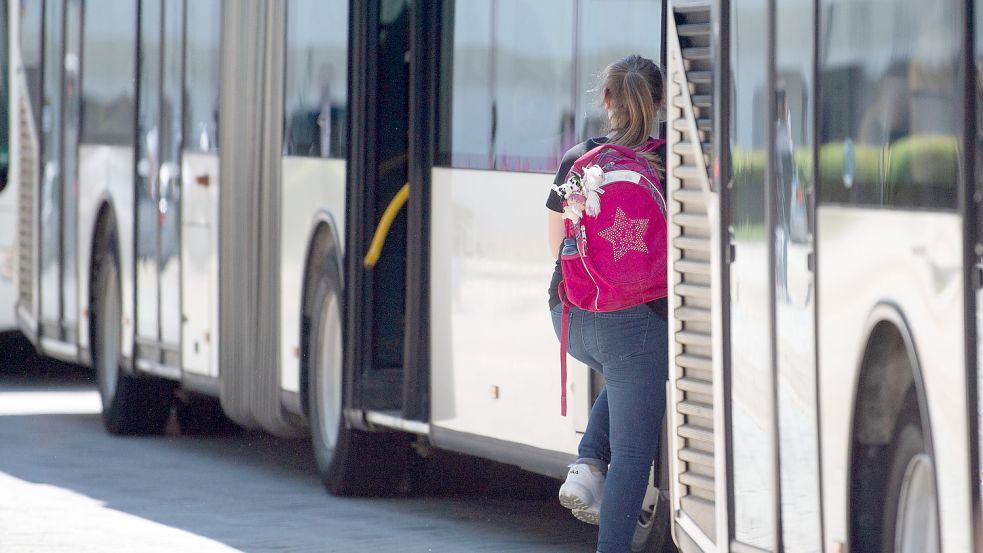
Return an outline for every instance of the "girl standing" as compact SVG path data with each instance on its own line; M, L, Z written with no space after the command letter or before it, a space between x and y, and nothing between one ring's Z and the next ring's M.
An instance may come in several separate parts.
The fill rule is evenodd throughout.
M600 526L598 549L600 553L618 553L629 550L645 493L652 461L658 451L658 439L665 410L665 384L668 366L666 298L613 312L594 312L571 308L569 316L568 345L570 355L604 375L605 385L592 407L586 431L579 445L578 459L570 468L565 482L560 490L560 502L579 519ZM664 145L653 152L640 151L650 138L664 101L664 83L661 69L651 60L633 55L610 64L602 73L600 99L607 111L610 131L608 135L590 139L570 149L563 158L548 199L550 247L558 258L565 234L562 200L556 189L566 180L569 169L577 159L600 144L611 143L635 149L651 163L664 182ZM559 338L561 330L561 302L556 288L562 277L558 259L549 292L553 324Z

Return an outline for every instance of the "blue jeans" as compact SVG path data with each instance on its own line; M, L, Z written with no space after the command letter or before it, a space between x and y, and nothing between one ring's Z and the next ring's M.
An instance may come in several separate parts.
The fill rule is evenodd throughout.
M579 445L579 462L591 464L608 471L601 506L598 551L602 553L619 553L629 551L648 481L651 464L658 450L658 441L666 405L665 388L668 366L668 323L645 305L614 312L598 313L572 308L569 315L568 354L604 375L605 385L591 410L586 431ZM552 309L553 326L559 338L561 327L561 305Z

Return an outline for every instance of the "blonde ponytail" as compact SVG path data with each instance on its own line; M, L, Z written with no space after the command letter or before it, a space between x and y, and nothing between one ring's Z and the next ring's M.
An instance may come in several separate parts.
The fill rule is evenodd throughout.
M650 60L637 55L632 55L608 65L602 74L601 81L602 100L608 107L610 114L610 129L614 133L610 142L637 150L643 147L657 123L658 115L664 101L664 82L661 70L655 63ZM664 170L663 161L653 152L642 152L642 155L660 171Z

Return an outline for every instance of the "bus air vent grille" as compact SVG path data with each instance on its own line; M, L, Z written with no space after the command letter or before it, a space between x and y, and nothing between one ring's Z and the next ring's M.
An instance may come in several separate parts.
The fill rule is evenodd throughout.
M718 244L719 222L714 211L719 203L710 178L713 144L713 100L714 74L710 5L709 0L675 0L668 18L667 49L667 194L669 198L669 259L671 320L670 421L672 427L669 443L673 473L672 492L675 509L684 513L713 541L716 535L716 488L718 481L715 398L719 337L714 322L719 316L714 298L719 296Z
M26 84L22 81L18 84L21 91L17 105L17 135L18 147L16 152L18 156L16 177L18 181L17 200L18 204L16 245L17 249L17 281L18 303L29 310L33 310L34 254L35 231L34 202L38 168L38 162L36 133L33 124L33 115L26 92Z

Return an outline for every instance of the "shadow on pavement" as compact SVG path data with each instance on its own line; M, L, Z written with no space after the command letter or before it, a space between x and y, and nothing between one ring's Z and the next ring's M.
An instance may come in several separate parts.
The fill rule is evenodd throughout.
M95 380L92 369L41 357L37 355L32 344L18 332L0 332L0 388L41 388L46 389L72 387L87 387L94 386Z
M76 551L162 551L174 540L206 538L242 551L437 552L542 552L593 551L597 529L578 522L554 500L557 482L529 477L508 468L444 456L441 464L430 467L428 475L454 483L470 477L480 480L480 493L361 499L332 498L320 486L308 440L282 440L257 431L222 437L177 436L126 438L109 436L102 428L91 371L59 363L41 362L9 336L0 336L0 406L7 396L38 392L38 413L0 415L0 478L0 514L16 514L7 524L40 524L38 543L54 543L60 530L66 539L87 535L84 520L42 522L56 516L91 518L114 528L116 516L131 532L107 536L116 544L80 544ZM25 504L4 506L4 481L31 496ZM153 522L145 543L118 543L133 538L134 517ZM46 495L66 490L79 497L77 511L67 508L74 500L50 498L61 503L56 509L44 502ZM435 488L460 492L461 486L447 485ZM12 538L9 532L0 531L0 540Z

